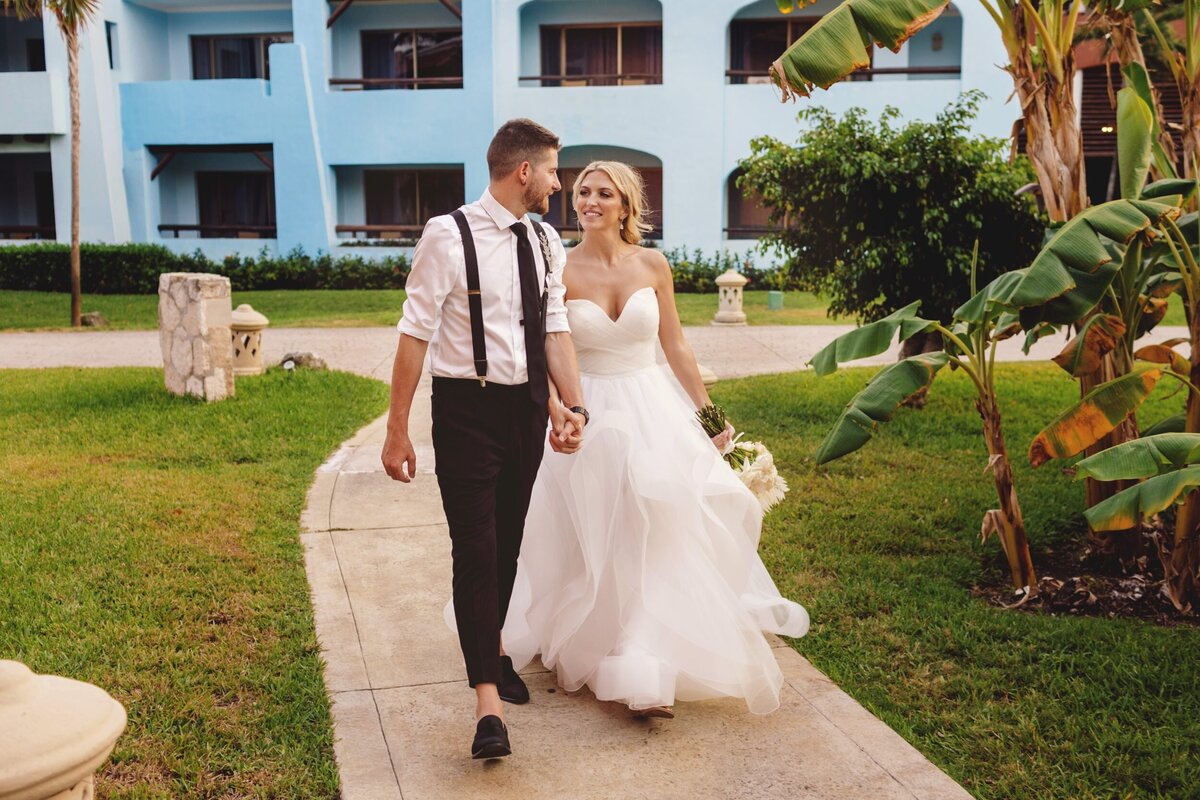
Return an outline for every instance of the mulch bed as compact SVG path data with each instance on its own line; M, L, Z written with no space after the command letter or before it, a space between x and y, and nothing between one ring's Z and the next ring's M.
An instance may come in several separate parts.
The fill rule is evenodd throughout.
M1163 572L1153 537L1156 533L1170 541L1171 531L1148 529L1144 532L1146 554L1124 567L1114 558L1093 553L1083 533L1077 540L1062 543L1055 549L1035 552L1034 561L1039 581L1039 595L1024 602L1013 591L1003 555L995 570L989 570L989 581L972 588L971 594L995 605L1029 613L1139 619L1166 627L1183 626L1200 627L1200 613L1180 613L1168 599L1163 587Z

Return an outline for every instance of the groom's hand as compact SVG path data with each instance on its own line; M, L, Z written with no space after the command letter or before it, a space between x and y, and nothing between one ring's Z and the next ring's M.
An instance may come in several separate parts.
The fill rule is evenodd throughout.
M416 454L409 437L406 433L388 431L383 449L381 460L386 472L392 479L407 483L415 477L416 467Z
M584 422L582 415L576 414L567 409L561 402L553 402L550 410L551 426L551 431L549 439L552 450L559 453L571 454L577 451L581 445Z

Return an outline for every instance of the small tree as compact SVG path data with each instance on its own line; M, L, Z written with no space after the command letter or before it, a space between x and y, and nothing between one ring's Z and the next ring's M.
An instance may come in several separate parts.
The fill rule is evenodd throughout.
M81 286L79 221L80 189L79 171L80 149L79 41L79 37L99 7L100 0L3 0L4 7L14 6L19 18L40 17L44 9L53 14L67 46L70 114L71 126L71 185L72 189L71 244L70 268L71 272L71 325L78 328L81 324L82 291Z
M1046 226L1031 198L1015 194L1035 177L1025 158L1009 165L1002 141L967 134L983 94L971 91L945 109L935 121L897 125L899 111L889 107L877 124L867 120L863 109L852 109L839 119L820 107L801 111L800 120L811 125L793 146L765 136L752 142L752 155L743 161L742 190L758 192L773 209L773 220L781 227L764 237L764 245L781 253L792 276L802 288L827 296L831 312L873 322L918 300L926 317L948 322L954 310L968 298L973 242L979 242L983 282L1007 271L1029 265L1036 254Z

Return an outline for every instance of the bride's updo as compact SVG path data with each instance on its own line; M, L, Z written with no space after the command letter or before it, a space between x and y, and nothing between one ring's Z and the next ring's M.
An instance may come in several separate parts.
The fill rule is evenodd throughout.
M621 195L626 212L626 218L621 222L620 235L623 241L632 244L640 244L644 234L654 227L644 220L649 212L645 194L645 186L643 178L636 169L622 162L610 161L592 161L580 172L574 183L572 190L572 202L573 208L583 181L591 172L598 171L603 172L612 182Z

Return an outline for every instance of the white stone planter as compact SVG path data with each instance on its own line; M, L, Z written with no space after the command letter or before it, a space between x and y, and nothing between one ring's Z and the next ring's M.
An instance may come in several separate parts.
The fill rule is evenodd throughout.
M93 774L108 758L127 721L125 708L103 690L90 684L57 676L36 675L19 662L0 660L0 800L90 800L93 796Z

